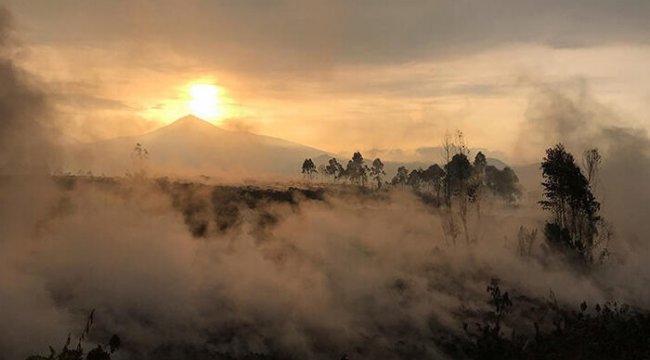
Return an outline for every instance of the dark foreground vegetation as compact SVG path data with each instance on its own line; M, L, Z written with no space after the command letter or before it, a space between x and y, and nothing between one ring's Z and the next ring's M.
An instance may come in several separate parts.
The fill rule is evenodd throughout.
M103 346L99 344L86 353L84 349L84 344L87 340L90 334L91 329L94 322L94 309L88 318L84 329L79 338L76 346L72 347L71 342L71 336L69 333L66 341L61 349L57 352L53 346L49 347L50 353L47 357L38 355L34 355L27 358L27 360L107 360L111 359L111 355L119 349L121 345L121 340L117 335L113 335L109 340L107 344Z
M432 358L424 348L427 342L441 349L445 356L455 359L478 359L482 360L519 359L541 360L554 359L604 360L615 359L650 359L650 312L615 303L596 304L590 305L584 302L574 308L559 305L552 295L547 299L536 299L501 291L498 280L493 279L487 287L486 303L490 307L486 310L465 310L462 332L450 332L419 342L406 340L395 345L399 359L427 359ZM59 352L50 346L50 356L32 355L26 360L107 360L120 348L121 340L117 335L113 335L106 346L98 345L85 354L82 344L89 336L92 313L76 347L71 347L70 334ZM152 358L161 359L236 359L210 351L209 347L202 348L170 346L158 348ZM293 359L292 354L280 353L276 354L250 354L240 358L245 359ZM343 354L340 359L364 358L364 348L357 348L356 352ZM228 337L238 336L232 333L220 335Z
M452 336L443 338L441 344L449 356L456 358L482 359L650 359L650 312L640 309L635 309L623 304L611 303L589 305L584 302L572 309L558 304L554 298L546 299L533 299L522 296L513 296L507 292L502 292L497 280L493 280L491 284L487 286L489 311L476 313L475 318L464 323L465 336Z

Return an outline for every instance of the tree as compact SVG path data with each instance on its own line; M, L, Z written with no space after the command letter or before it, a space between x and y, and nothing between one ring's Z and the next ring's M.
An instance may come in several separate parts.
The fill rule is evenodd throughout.
M377 188L380 189L382 185L382 177L386 174L384 170L384 165L382 161L378 158L376 158L373 162L371 167L370 170L370 176L375 180L377 184Z
M485 156L482 152L478 152L474 159L473 166L472 177L471 182L469 186L469 194L471 199L476 205L477 214L480 218L481 212L481 201L483 196L483 192L485 185L485 170L487 166L487 160Z
M444 138L442 146L443 150L443 155L446 161L445 170L446 173L444 186L445 192L445 204L450 208L452 195L458 195L460 191L464 193L467 191L466 182L471 174L471 165L468 159L470 151L466 144L464 136L461 131L457 131L454 138L447 133ZM452 170L451 174L449 168L451 164ZM461 190L457 185L463 185Z
M482 152L479 151L475 157L473 164L475 172L478 173L483 173L487 164L487 160L485 156Z
M400 185L404 186L407 184L408 178L408 170L405 166L400 166L397 170L396 174L391 181L392 186L393 185Z
M352 183L357 185L366 186L368 178L368 167L364 163L363 157L360 152L354 152L352 159L348 163L345 172L348 178Z
M312 159L305 159L302 165L302 174L310 180L311 180L313 176L317 171L316 167Z
M332 177L336 180L343 176L344 174L344 169L342 165L340 164L336 158L331 158L325 168L325 174Z
M413 169L409 174L407 180L407 184L413 188L413 190L419 190L421 185L423 181L423 170L421 169Z
M544 232L547 240L552 247L563 250L587 263L591 263L594 258L594 241L598 233L598 224L601 219L599 215L600 205L591 191L589 181L584 175L576 164L573 155L567 152L561 143L548 149L541 165L543 177L544 199L539 202L543 209L548 210L552 215L551 220L546 223Z
M458 153L454 155L449 163L445 165L445 171L447 175L445 178L445 183L451 195L466 195L467 183L472 174L472 167L466 155Z
M445 175L445 171L437 164L433 164L426 169L422 174L422 181L432 186L436 194L436 198L439 204L440 202L440 194L443 186L443 182Z
M515 203L521 194L521 189L518 178L514 171L510 168L506 166L502 171L491 165L485 166L485 184L492 193L500 197L510 203Z
M469 180L472 175L472 167L465 153L459 152L453 156L450 162L445 165L446 177L445 176L446 198L447 205L451 210L452 202L452 197L458 199L459 213L463 226L466 240L469 244L469 237L467 221L468 219L468 209L469 195L468 188Z

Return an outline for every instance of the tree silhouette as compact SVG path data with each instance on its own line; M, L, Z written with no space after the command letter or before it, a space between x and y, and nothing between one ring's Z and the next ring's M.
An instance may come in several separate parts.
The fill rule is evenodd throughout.
M407 184L413 188L414 190L419 191L421 185L423 181L423 170L421 169L413 169L409 174L407 180Z
M516 202L521 195L521 191L518 177L512 169L506 166L502 171L491 165L485 166L485 183L488 189L494 194L500 197L510 203Z
M403 186L407 184L408 178L408 170L405 166L400 166L397 170L396 174L391 181L392 186L393 185L401 185Z
M377 188L380 189L382 186L382 177L386 174L384 170L384 165L382 161L378 158L376 158L372 163L372 165L369 172L371 177L375 180L377 184Z
M368 167L364 163L363 157L360 152L355 152L351 160L350 159L345 170L345 174L346 174L351 183L363 186L366 186L368 179Z
M485 156L482 152L478 152L474 160L473 165L472 178L470 182L469 189L469 195L471 199L476 205L477 214L480 218L481 212L481 203L483 195L483 191L485 187L485 172L487 165L487 160Z
M466 240L469 244L469 237L467 219L468 221L468 210L469 194L468 190L469 180L472 174L472 167L465 153L459 152L453 156L450 162L444 166L447 176L445 177L446 195L447 195L446 202L448 207L451 208L452 204L452 197L456 198L460 210L458 211L462 221Z
M594 240L598 233L597 225L601 219L598 214L600 205L591 191L589 181L583 174L576 164L573 156L567 151L561 143L547 150L541 166L543 176L544 200L539 202L543 209L550 211L552 215L551 221L547 222L544 231L547 240L550 245L580 259L586 263L591 263L593 260Z
M436 194L436 199L439 205L440 201L440 194L444 184L445 171L437 164L433 164L423 171L422 176L422 181L431 186Z
M472 174L472 167L466 155L458 153L454 155L449 163L445 165L445 171L447 175L445 178L445 184L448 188L451 195L457 195L455 196L465 195L467 190L467 184Z
M311 181L313 175L318 172L317 171L316 167L312 159L305 159L302 165L302 174L306 177Z
M344 171L345 171L343 167L338 161L336 158L331 158L325 168L325 174L332 177L332 178L336 180L344 176Z

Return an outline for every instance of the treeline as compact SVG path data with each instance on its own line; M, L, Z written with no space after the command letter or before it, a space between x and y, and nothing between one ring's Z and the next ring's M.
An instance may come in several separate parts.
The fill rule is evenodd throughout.
M508 167L500 169L492 165L488 165L486 157L481 151L470 161L469 150L462 144L462 136L459 141L455 143L448 142L445 149L447 160L442 166L435 163L425 169L419 168L410 170L404 166L400 166L393 178L387 181L383 163L380 158L376 158L368 165L361 152L355 152L345 167L336 158L331 158L328 162L317 167L312 159L305 159L301 171L305 178L311 181L318 174L329 181L349 184L376 189L382 189L386 187L408 187L420 194L433 194L435 204L450 206L454 198L464 197L471 202L476 202L480 197L489 193L498 197L509 203L514 203L521 197L521 188L518 177L512 169Z

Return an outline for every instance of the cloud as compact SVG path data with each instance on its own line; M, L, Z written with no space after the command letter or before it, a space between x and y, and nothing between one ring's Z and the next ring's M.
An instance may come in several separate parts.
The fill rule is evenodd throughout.
M458 1L413 1L406 3L387 1L330 2L326 4L312 1L253 1L241 2L189 1L180 6L174 1L155 1L125 2L117 6L107 0L81 4L77 1L63 1L54 6L48 1L11 2L11 6L32 17L52 30L48 35L40 34L42 40L93 46L101 39L102 46L138 42L142 52L132 48L146 58L147 44L163 44L182 53L209 61L216 67L232 69L291 72L326 68L334 64L369 63L397 63L427 58L438 58L478 52L504 44L519 43L538 43L561 47L591 46L615 43L648 43L650 28L645 20L650 14L650 6L644 0L628 0L615 2L600 0L563 1L503 0L490 2L462 0Z
M13 38L11 14L4 8L0 6L0 173L5 173L43 172L55 161L56 153L56 129L48 112L48 104L46 95L30 77L14 62L12 57L16 45Z
M295 205L261 201L252 209L240 206L238 225L221 232L213 221L222 219L228 196L218 196L220 189L178 187L164 191L154 186L124 182L107 186L79 181L71 188L41 184L39 193L27 193L33 184L0 188L2 200L20 210L19 221L2 239L1 261L3 314L24 313L23 317L12 317L12 327L0 327L0 352L18 358L60 343L68 332L79 328L90 308L97 309L93 340L104 341L101 337L116 331L125 341L124 355L130 358L179 358L190 353L241 358L254 353L279 357L328 358L346 353L358 358L398 359L421 347L431 357L441 352L430 339L448 332L460 332L462 327L457 314L462 306L483 308L486 284L493 275L530 296L545 296L551 288L557 292L559 301L575 304L585 299L601 301L608 293L590 280L559 268L549 272L539 263L516 256L513 250L503 246L504 237L513 237L521 224L534 224L537 220L533 213L491 207L479 232L478 244L450 246L442 230L442 216L409 194L401 191L377 199L332 193L325 202L304 200ZM179 209L195 220L207 219L208 226L205 238L193 238ZM169 207L173 191L194 201L193 209ZM2 214L0 225L12 220L11 214Z

